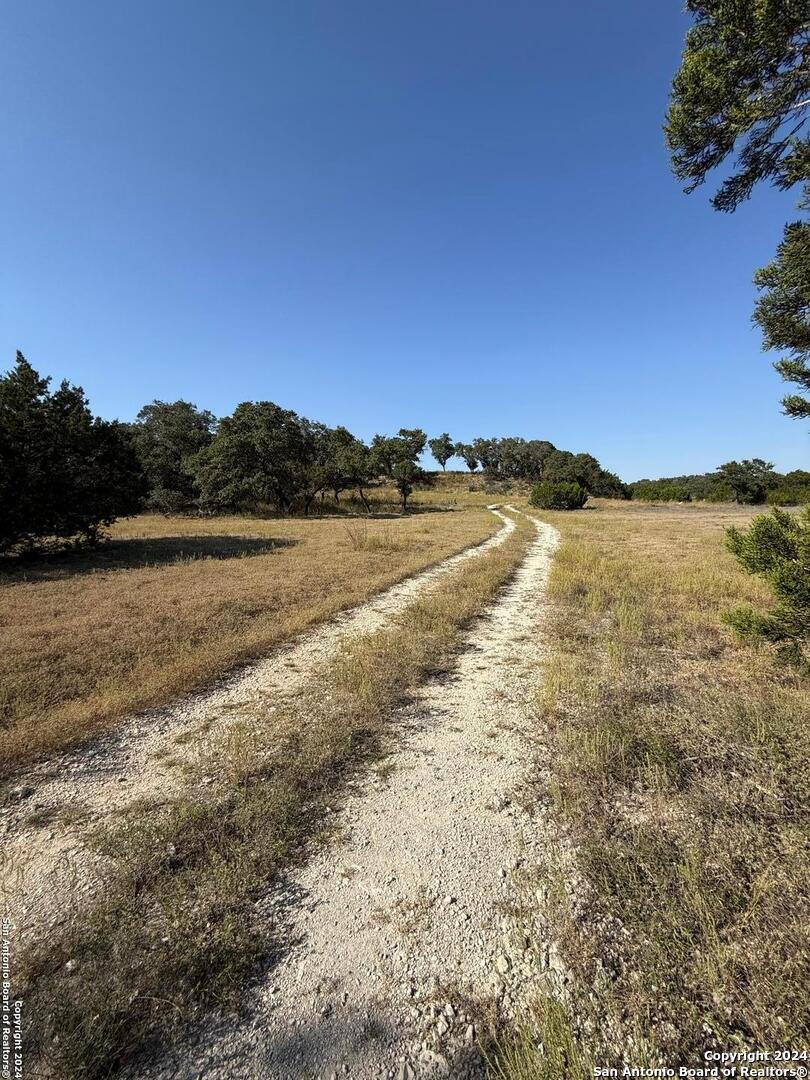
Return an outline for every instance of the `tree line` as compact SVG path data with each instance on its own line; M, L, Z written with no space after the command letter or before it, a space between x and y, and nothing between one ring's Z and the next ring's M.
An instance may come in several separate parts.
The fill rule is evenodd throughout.
M474 472L480 467L485 476L507 480L523 480L534 483L541 481L578 484L593 496L613 498L629 498L628 489L616 474L604 469L593 455L586 453L575 454L569 451L559 449L547 440L528 440L518 437L501 438L476 438L471 444L457 443L453 448L454 455L462 458L470 471ZM450 439L446 434L441 439Z
M798 469L783 474L774 470L773 464L758 458L727 462L710 473L675 476L655 480L643 479L629 484L628 489L633 500L687 502L696 500L714 502L735 502L754 505L765 503L776 506L799 505L810 503L810 472Z
M282 514L308 513L316 499L329 495L337 501L348 491L370 512L369 489L384 481L396 487L404 512L414 488L432 483L432 476L419 462L427 446L443 470L452 457L460 457L473 474L479 470L489 479L574 483L594 495L629 497L619 477L603 469L594 456L560 450L548 441L517 438L478 438L469 444L453 442L448 432L429 440L422 429L401 428L395 435L376 434L368 445L343 426L332 428L267 401L240 403L231 415L221 419L185 400L145 404L132 424L103 420L93 415L83 390L64 381L55 391L18 351L14 367L0 381L0 551L31 547L43 540L92 538L117 518L147 509L167 513L196 511L208 513L253 511L266 508Z

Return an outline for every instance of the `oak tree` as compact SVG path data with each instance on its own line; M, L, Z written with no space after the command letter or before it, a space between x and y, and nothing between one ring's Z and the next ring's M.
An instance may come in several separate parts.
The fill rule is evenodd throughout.
M439 436L430 440L429 445L431 453L434 458L441 466L443 471L445 471L447 461L456 454L456 449L450 437L449 433L445 432Z

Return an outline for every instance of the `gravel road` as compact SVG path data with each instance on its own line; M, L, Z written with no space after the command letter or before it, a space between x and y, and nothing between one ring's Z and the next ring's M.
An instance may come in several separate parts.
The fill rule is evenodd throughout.
M537 535L514 579L469 631L453 671L429 682L399 717L397 749L375 775L358 783L341 810L339 839L289 878L268 915L286 930L289 949L262 983L237 1023L206 1021L168 1058L137 1074L151 1080L336 1078L348 1075L366 1080L435 1076L478 1077L483 1072L475 1041L481 1016L511 1016L536 986L545 959L535 954L525 933L526 906L519 911L515 872L539 843L537 830L514 796L526 770L533 724L532 690L543 655L544 593L557 535L552 527L535 520Z

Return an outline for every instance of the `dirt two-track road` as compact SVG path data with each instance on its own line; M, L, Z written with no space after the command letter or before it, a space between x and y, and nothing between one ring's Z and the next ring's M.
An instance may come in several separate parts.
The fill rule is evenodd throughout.
M355 785L341 807L334 840L275 890L268 914L287 946L237 1018L203 1020L167 1057L139 1064L134 1075L153 1078L279 1078L478 1076L483 1068L477 1045L483 1019L514 1014L529 995L549 957L531 954L525 925L532 917L519 869L538 843L536 825L515 797L527 772L535 721L532 690L544 655L544 593L557 534L552 527L534 520L535 536L512 581L468 630L451 671L430 681L395 718L395 749L377 770ZM192 747L195 733L222 731L240 708L259 698L292 693L350 637L379 629L438 579L504 541L514 529L514 520L492 507L504 525L490 540L398 585L210 690L163 710L146 713L95 745L35 768L28 778L44 821L27 825L23 806L6 808L7 867L5 904L26 935L37 937L57 922L68 893L91 894L104 869L84 843L87 831L133 801L164 797L178 780L164 765L161 749L179 735Z
M526 772L533 718L531 686L543 655L544 592L557 536L551 527L536 521L536 537L512 582L470 629L453 670L429 683L399 716L400 739L382 774L359 784L342 809L340 839L290 878L275 904L273 917L283 922L289 946L282 960L269 972L241 1022L201 1025L193 1039L147 1073L153 1078L289 1078L458 1076L471 1078L482 1073L475 1024L483 1012L512 1014L532 989L546 958L528 952L526 898L514 875L538 841L532 820L513 798Z

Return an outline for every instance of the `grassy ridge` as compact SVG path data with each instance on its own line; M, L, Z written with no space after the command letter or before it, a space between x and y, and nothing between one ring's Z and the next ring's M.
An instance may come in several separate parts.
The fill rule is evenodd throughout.
M761 583L741 573L723 547L722 526L741 518L732 508L665 512L603 507L601 513L546 515L564 534L549 583L557 612L548 637L553 651L540 697L551 755L547 794L560 841L546 868L551 928L570 980L539 1006L531 1026L504 1042L493 1060L493 1074L508 1080L589 1078L595 1065L701 1064L704 1049L801 1047L809 1042L810 986L807 976L809 900L807 785L810 738L808 685L774 664L771 654L738 645L720 623L720 614L742 600L762 609L770 600Z
M323 671L313 672L306 694L265 713L252 713L234 728L225 744L213 747L200 766L201 776L217 775L215 788L192 784L186 794L168 809L135 811L122 826L99 839L111 862L105 894L91 911L77 914L61 936L40 946L27 971L27 1008L41 1037L38 1053L66 1077L102 1077L178 1028L198 1007L234 1004L259 965L284 945L271 936L270 921L260 908L276 872L301 856L326 827L325 808L340 798L342 782L365 762L386 752L388 719L401 698L449 660L464 625L494 597L521 561L534 530L523 520L507 542L462 567L411 605L389 628L352 640Z

